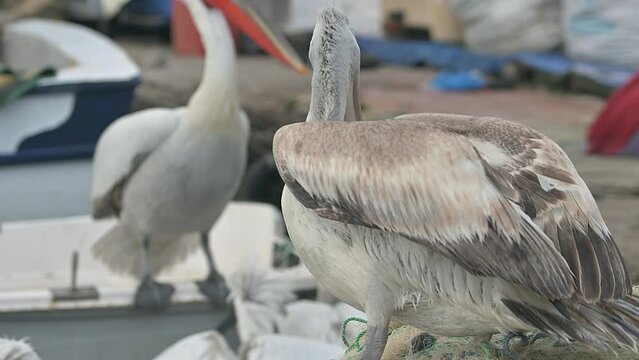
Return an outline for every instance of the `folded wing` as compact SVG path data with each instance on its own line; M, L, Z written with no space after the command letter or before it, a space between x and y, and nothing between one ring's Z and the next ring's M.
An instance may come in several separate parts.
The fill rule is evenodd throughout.
M563 150L553 141L542 134L520 124L496 118L453 116L434 114L416 114L403 116L397 119L428 122L437 129L462 136L473 144L485 162L484 167L492 181L505 195L520 206L524 212L540 226L566 260L575 276L578 296L590 303L602 300L620 299L631 293L631 279L622 256L602 218L595 201L586 185Z
M119 215L121 208L122 196L126 183L148 156L161 144L166 140L176 127L179 119L183 113L183 109L151 109L132 114L119 119L107 128L99 140L94 157L92 190L91 195L93 217L97 219L106 217Z
M280 174L291 191L302 204L326 219L394 232L410 240L437 250L475 274L501 278L532 289L551 299L561 299L573 296L576 288L570 267L555 245L531 219L517 202L515 190L503 191L507 185L500 184L476 147L466 137L421 120L391 120L385 121L344 123L320 122L289 125L279 130L274 139L274 155Z

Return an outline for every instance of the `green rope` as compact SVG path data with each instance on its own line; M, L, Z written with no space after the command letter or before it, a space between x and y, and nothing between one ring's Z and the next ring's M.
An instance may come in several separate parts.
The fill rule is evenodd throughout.
M29 74L18 74L11 71L4 65L0 63L0 74L12 77L6 84L0 86L0 108L14 101L28 93L31 90L36 87L40 79L46 77L54 76L56 72L54 68L45 68Z
M481 350L489 359L493 359L494 358L493 349L490 343L490 341L488 341L484 339L483 341L482 339L479 345Z
M347 325L351 322L358 322L363 324L367 324L367 321L363 319L355 317L350 317L345 319L342 325L341 332L341 337L343 344L347 347L347 351L349 351L356 348L359 353L364 349L360 342L362 338L366 333L366 329L359 333L352 343L349 343L346 337L346 329Z

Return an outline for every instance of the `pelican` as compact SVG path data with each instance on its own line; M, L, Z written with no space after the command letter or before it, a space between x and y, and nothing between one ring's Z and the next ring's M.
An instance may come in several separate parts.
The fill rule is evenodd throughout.
M0 338L0 360L40 360L40 358L30 345L24 340L17 340L2 338Z
M512 333L538 330L566 341L579 341L601 347L617 344L636 351L639 338L639 300L631 295L631 281L621 254L603 220L592 195L563 150L546 136L520 124L495 118L439 114L404 115L391 120L361 121L358 99L359 50L346 16L331 6L320 13L314 32L309 55L313 69L311 106L305 123L287 125L276 132L273 149L276 166L286 185L282 197L282 208L288 231L302 261L322 285L340 299L366 313L368 320L363 360L381 359L387 339L389 322L393 319L438 335L488 337L496 333Z
M216 270L209 245L208 232L239 187L246 166L249 134L249 120L240 108L236 78L235 51L232 36L223 15L235 22L262 46L300 72L306 71L304 65L286 42L272 33L249 7L240 7L230 0L216 0L211 2L220 10L208 10L201 0L183 0L189 9L205 46L205 68L201 83L185 107L174 109L159 108L142 111L123 117L109 126L100 139L96 148L91 199L93 217L97 219L118 216L118 223L94 245L94 255L114 271L126 273L142 278L135 295L135 305L141 307L162 307L167 305L173 292L173 286L154 281L154 276L163 269L181 260L198 245L187 235L198 233L210 270L208 278L198 283L200 291L216 304L224 304L227 292L223 279Z

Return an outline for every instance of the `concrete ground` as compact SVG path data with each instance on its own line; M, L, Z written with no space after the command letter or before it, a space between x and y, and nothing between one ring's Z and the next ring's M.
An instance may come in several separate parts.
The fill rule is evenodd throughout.
M604 104L602 99L589 96L565 94L525 88L510 90L488 90L470 93L444 93L428 90L428 82L434 72L428 70L384 66L361 72L361 93L366 119L379 119L404 113L435 112L495 116L521 122L543 132L558 142L568 153L596 198L604 218L627 260L635 281L639 282L639 192L639 159L595 157L584 154L585 134L589 125ZM288 122L304 121L310 95L310 78L296 74L276 62L265 57L240 57L239 62L239 78L242 101L253 122L252 157L268 150L273 132L280 126ZM138 89L135 105L136 109L158 106L183 106L197 85L201 74L202 60L197 58L177 56L166 46L132 39L118 39L143 70L144 84Z

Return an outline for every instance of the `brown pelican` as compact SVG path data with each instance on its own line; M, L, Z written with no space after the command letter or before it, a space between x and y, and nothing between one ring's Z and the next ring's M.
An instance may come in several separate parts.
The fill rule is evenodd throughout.
M639 334L639 300L631 296L631 281L622 257L601 216L592 195L563 150L545 135L519 124L501 119L439 114L415 114L384 121L360 121L357 105L359 50L344 14L330 7L319 15L309 55L313 68L311 105L306 123L288 125L278 130L274 140L274 159L286 186L281 200L288 232L304 264L333 295L366 313L368 319L364 359L380 359L387 340L389 322L394 319L436 334L447 336L482 336L538 330L567 341L579 341L602 347L615 344L636 350Z
M201 0L185 0L204 43L206 53L204 74L200 84L186 107L175 109L156 108L139 112L120 118L106 130L98 143L95 155L92 195L93 216L97 219L117 215L120 221L94 247L94 255L113 270L142 277L142 281L136 293L135 304L144 307L158 307L167 305L173 290L172 286L154 281L153 276L163 269L183 259L193 248L193 242L185 238L186 234L199 233L211 272L206 280L198 283L200 291L216 303L223 303L227 293L222 277L216 271L209 245L208 232L237 190L246 165L249 130L249 121L241 109L237 86L234 42L224 16L236 22L278 57L300 71L305 71L304 65L283 40L274 35L249 7L240 8L230 0L215 0L220 10L208 10Z

